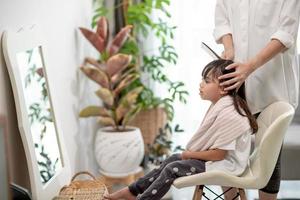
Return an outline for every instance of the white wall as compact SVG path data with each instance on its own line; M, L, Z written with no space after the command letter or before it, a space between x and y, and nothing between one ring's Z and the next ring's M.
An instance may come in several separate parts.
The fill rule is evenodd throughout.
M90 48L88 44L78 32L77 27L80 26L89 27L92 14L92 0L28 0L24 1L10 0L0 0L0 35L6 30L16 31L22 27L28 27L34 24L40 28L45 35L49 55L48 56L50 60L45 61L48 63L47 69L54 110L66 144L72 169L72 173L80 168L80 162L78 146L79 131L78 124L79 96L79 82L78 78L81 76L78 71L78 67ZM28 188L29 184L28 174L24 152L18 130L15 107L10 82L2 53L1 47L0 62L0 113L6 116L8 120L8 127L9 139L10 173L11 179L17 183Z

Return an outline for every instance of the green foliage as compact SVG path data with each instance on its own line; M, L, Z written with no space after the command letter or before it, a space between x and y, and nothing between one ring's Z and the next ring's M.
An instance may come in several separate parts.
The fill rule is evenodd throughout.
M42 159L38 161L38 164L40 168L40 174L42 181L42 183L47 183L55 174L57 165L59 161L58 157L53 163L52 161L47 153L45 152L44 145L41 145L41 149L40 153L39 153ZM39 148L38 144L35 144L35 148Z
M171 140L173 132L174 133L179 133L183 132L182 128L181 130L178 124L173 128L171 126L168 122L164 127L159 129L159 133L156 137L153 144L148 146L149 152L149 161L156 165L160 164L167 157L173 152L184 150L180 145L175 147L172 147L173 143Z

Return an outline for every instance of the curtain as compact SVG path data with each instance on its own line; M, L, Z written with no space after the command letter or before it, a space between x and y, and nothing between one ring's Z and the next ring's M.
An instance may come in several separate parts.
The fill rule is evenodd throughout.
M213 59L203 51L201 47L201 42L204 42L214 49L217 53L221 54L222 50L222 46L216 44L212 35L214 26L214 14L215 0L206 1L192 0L187 0L185 1L171 1L170 12L172 16L169 21L171 25L175 25L177 28L175 32L175 38L172 42L178 54L178 61L176 66L172 66L166 67L166 72L172 81L176 80L184 82L189 93L188 101L186 105L178 102L175 103L175 111L174 124L179 124L184 129L184 133L174 133L173 138L174 145L181 145L183 148L199 126L203 118L205 113L209 106L210 102L202 100L199 95L199 87L201 80L201 72L205 65ZM155 92L161 96L166 96L166 92L159 84L155 84Z

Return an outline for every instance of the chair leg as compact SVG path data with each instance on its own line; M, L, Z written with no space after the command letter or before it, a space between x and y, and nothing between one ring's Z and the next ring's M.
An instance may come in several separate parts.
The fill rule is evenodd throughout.
M201 185L199 185L195 187L194 195L193 196L193 200L201 200L202 198L203 190L203 186Z
M244 189L240 188L237 190L239 190L240 198L242 200L247 200L246 194Z

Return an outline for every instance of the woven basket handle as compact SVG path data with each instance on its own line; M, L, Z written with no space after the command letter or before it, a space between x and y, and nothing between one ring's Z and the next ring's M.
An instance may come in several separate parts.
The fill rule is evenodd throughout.
M72 181L74 181L76 177L83 174L88 175L94 179L92 180L96 180L96 178L90 173L86 171L81 171L83 172L79 172L74 175L71 180Z

